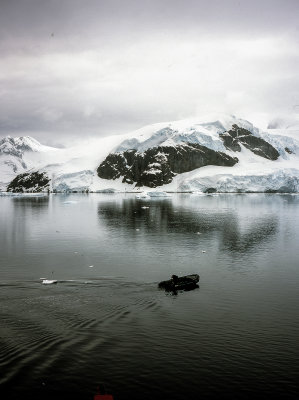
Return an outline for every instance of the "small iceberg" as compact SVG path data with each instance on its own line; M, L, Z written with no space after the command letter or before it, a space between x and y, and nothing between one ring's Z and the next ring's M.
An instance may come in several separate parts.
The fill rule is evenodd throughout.
M136 196L137 199L150 199L150 196L146 193L148 192L141 192L143 193L138 193Z
M159 198L162 197L170 197L172 196L168 193L163 191L150 191L146 193L152 198L159 197Z
M96 190L96 193L118 193L119 191L119 190L112 188L105 188L107 189L102 189Z
M191 195L201 196L205 196L206 194L200 191L192 191Z
M58 281L53 279L42 278L40 278L42 284L46 285L53 284L57 284ZM54 271L52 271L52 278L53 278Z
M41 283L46 285L53 284L57 284L58 281L57 280L53 280L43 279L41 282Z
M136 196L136 198L141 199L161 198L163 198L167 197L168 198L172 196L168 193L163 191L145 191L147 192L138 193Z

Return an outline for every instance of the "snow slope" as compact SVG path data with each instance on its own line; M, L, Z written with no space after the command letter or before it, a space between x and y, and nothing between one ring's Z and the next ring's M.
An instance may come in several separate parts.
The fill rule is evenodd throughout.
M288 131L284 129L269 129L264 132L249 122L231 115L219 114L191 119L150 125L136 131L120 136L113 136L86 141L77 146L66 149L58 149L42 145L32 138L12 138L8 137L0 140L0 189L4 190L9 182L19 173L39 170L47 173L52 182L51 190L65 191L63 190L81 191L85 190L98 191L110 189L125 191L143 191L133 185L122 183L121 178L114 180L101 179L97 176L96 169L109 153L135 149L140 152L155 146L175 146L185 143L197 143L217 151L224 152L233 157L238 157L239 161L234 167L207 166L175 176L172 182L159 188L159 190L178 191L203 191L209 188L214 188L220 192L254 191L259 192L277 190L294 192L299 190L299 140L299 130ZM256 155L241 145L241 152L235 152L227 150L218 135L232 128L233 123L248 130L254 135L262 138L274 146L280 154L278 160L272 161Z

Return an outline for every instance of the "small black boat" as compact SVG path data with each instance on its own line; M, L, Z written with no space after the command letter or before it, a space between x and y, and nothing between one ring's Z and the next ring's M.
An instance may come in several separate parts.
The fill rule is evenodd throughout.
M167 291L188 290L190 290L198 287L197 283L199 282L199 278L200 278L198 274L192 274L187 276L179 277L173 274L170 280L163 281L159 283L158 288L163 289Z

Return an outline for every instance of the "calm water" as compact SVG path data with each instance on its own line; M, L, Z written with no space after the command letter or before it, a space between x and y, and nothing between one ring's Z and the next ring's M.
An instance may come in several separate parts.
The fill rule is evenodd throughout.
M298 298L299 276L299 195L234 195L202 196L178 194L169 199L147 201L135 199L134 195L74 194L70 195L53 195L48 198L0 198L0 396L4 399L92 399L97 384L104 382L118 400L189 399L232 398L236 399L271 398L299 399L299 303ZM174 295L157 290L157 283L174 274L200 273L200 288ZM52 270L58 285L41 285L39 277L52 278Z

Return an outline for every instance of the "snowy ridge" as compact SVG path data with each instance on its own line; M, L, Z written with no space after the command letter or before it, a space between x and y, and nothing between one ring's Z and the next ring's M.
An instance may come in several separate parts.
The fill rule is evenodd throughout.
M116 152L121 152L132 149L142 152L150 148L160 146L174 146L178 144L189 142L203 145L213 150L218 151L226 152L226 149L218 135L228 130L235 124L242 128L246 129L256 136L261 137L262 133L258 128L254 127L252 123L243 119L239 119L232 115L220 114L210 114L201 118L188 119L184 120L165 123L161 123L148 126L131 133L129 138L125 140L113 150Z
M51 151L52 147L42 145L36 140L30 136L20 137L13 138L8 136L0 140L0 154L12 154L18 156L22 156L25 152L29 151L36 152L44 152Z

